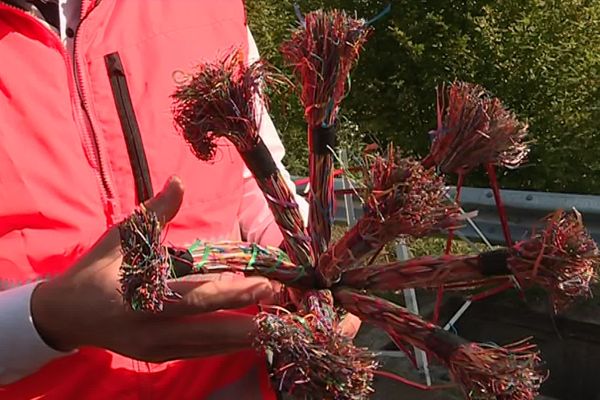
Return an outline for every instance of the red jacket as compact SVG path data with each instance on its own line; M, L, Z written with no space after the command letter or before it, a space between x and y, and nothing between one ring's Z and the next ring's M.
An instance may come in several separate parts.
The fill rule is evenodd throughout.
M215 162L209 163L198 162L175 129L172 121L170 96L175 87L174 71L188 71L201 61L216 59L234 46L248 52L248 36L243 2L239 0L149 0L145 1L83 0L81 23L76 33L74 60L65 50L58 36L34 18L13 7L0 4L0 289L56 275L68 268L110 226L129 214L137 204L134 168L129 158L115 96L107 70L105 55L118 52L147 156L149 174L155 190L159 190L170 175L178 174L187 187L183 207L169 228L167 240L177 245L189 244L197 237L207 240L241 238L276 245L281 238L261 195L234 148L225 141L221 142ZM44 398L49 399L239 399L272 398L263 358L252 352L208 359L157 364L142 363L99 349L85 348L72 355L52 361L36 373L0 389L0 398L15 399ZM273 151L283 152L277 135L265 139Z

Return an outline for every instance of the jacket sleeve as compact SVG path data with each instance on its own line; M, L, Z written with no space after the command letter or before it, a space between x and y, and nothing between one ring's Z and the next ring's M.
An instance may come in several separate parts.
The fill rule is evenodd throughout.
M257 185L254 178L248 169L244 166L243 179L244 183L242 200L238 215L243 240L265 245L278 246L282 243L282 236L264 197ZM261 137L271 153L290 190L294 194L303 218L306 224L308 212L308 205L302 197L296 194L295 186L282 163L285 152L283 145L276 129L265 107L261 104L259 112ZM257 48L250 31L248 31L249 41L249 63L257 60L259 56Z
M0 385L10 384L36 371L45 364L53 359L69 354L56 351L49 347L40 337L34 325L30 309L30 301L33 291L40 282L37 282L6 290L0 292Z

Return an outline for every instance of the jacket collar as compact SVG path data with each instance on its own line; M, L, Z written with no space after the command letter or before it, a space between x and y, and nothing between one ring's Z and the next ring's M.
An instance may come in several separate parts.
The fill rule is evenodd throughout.
M30 0L0 0L0 2L3 2L21 9L24 11L29 13L43 20L41 13ZM101 0L81 0L81 8L83 16L87 15ZM52 3L59 3L61 0L39 0L45 3L51 2Z
M58 34L60 33L57 28L47 21L43 14L34 3L29 0L0 0L0 2L7 4L22 10L26 13L29 14L42 22L47 26ZM42 2L46 2L58 2L58 0L46 0Z

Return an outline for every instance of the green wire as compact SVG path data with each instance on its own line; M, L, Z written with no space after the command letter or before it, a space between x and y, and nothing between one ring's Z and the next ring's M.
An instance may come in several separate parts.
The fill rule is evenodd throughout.
M197 238L191 246L190 245L189 252L192 253L201 246L202 242L202 241L198 239Z
M197 271L201 270L208 261L209 256L210 254L211 248L209 244L206 244L204 249L203 256L202 260L198 263L194 265L194 267Z
M244 269L245 271L251 268L252 268L256 261L257 256L259 251L260 250L256 244L252 243L251 245L252 251L251 257L248 263Z
M299 265L299 270L300 270L297 276L289 282L291 283L295 282L300 279L304 276L306 275L306 271L304 266L303 265Z
M286 255L283 251L279 251L277 260L274 266L270 268L265 272L270 273L271 273L277 270L281 265Z

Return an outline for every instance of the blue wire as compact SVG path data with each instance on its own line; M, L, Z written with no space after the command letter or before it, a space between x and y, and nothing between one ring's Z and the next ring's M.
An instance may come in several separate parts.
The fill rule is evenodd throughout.
M383 17L391 11L391 3L388 3L388 4L381 12L371 19L365 23L366 26L371 25Z
M295 3L294 6L294 10L297 18L302 27L306 28L306 24L304 16L303 16L298 3Z

